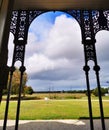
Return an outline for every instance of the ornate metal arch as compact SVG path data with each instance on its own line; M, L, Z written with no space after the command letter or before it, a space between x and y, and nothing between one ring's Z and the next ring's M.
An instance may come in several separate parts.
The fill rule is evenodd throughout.
M84 44L87 40L88 41L88 45L86 45L87 55L87 61L92 60L94 61L95 60L93 52L93 48L91 44L89 46L90 39L93 39L94 41L96 33L101 30L109 30L109 10L101 11L103 10L95 10L91 11L85 10L84 11L78 10L71 10L67 11L61 11L67 13L73 17L77 20L80 26L82 34L82 38L84 42L85 40ZM27 43L27 40L28 30L31 23L35 18L44 13L49 12L47 11L34 11L36 10L31 11L27 11L23 10L24 11L18 10L20 11L13 11L12 14L12 18L10 28L10 32L12 32L15 38L14 43L18 43L19 40L20 42L20 46L16 48L18 50L19 47L21 51L23 47L22 45L21 47L21 41L23 41L23 45ZM17 59L15 60L20 60L21 62L21 52L18 53L16 57Z
M94 69L96 75L96 79L98 88L100 109L101 116L102 130L105 130L105 125L103 109L100 86L99 72L100 68L98 65L97 61L96 50L95 44L96 42L95 36L98 31L103 30L109 30L109 10L69 10L65 11L61 11L67 13L73 17L77 20L80 26L81 30L82 39L82 43L84 48L85 66L83 68L85 72L86 76L86 80L88 96L89 111L90 119L90 126L91 130L94 130L93 119L92 111L91 96L90 91L89 72L90 68L88 64L88 61L92 60L94 63L95 64L93 69ZM41 11L31 10L33 11L27 10L20 10L16 11L13 11L12 14L12 18L10 28L10 32L12 32L14 36L14 42L15 46L14 47L14 51L12 65L10 71L11 71L10 76L9 91L7 98L7 102L5 114L3 130L6 130L7 116L9 104L9 98L10 96L12 76L15 69L14 66L16 61L21 61L21 68L20 66L21 76L19 90L19 95L17 109L16 117L16 121L15 130L18 130L18 126L20 107L21 92L22 86L23 73L25 70L24 64L25 52L25 47L27 43L28 30L31 23L36 17L44 13L50 11Z

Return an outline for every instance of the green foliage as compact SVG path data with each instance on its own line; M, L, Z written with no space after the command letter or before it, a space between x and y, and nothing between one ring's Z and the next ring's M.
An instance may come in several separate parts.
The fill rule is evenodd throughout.
M6 95L7 93L7 89L4 89L3 91L3 95Z
M18 94L19 90L20 82L20 72L17 68L13 74L12 84L11 93L14 94ZM26 72L25 71L23 75L22 88L22 94L24 91L24 87L26 84L28 77Z
M24 92L25 94L29 94L29 95L33 94L33 90L31 86L25 86L24 88Z
M103 87L100 88L101 92L101 96L102 96L106 93L108 92L108 88L101 88ZM96 96L98 96L98 87L97 87L91 92Z
M88 91L85 91L86 96L88 96ZM93 90L90 90L90 96L93 92Z

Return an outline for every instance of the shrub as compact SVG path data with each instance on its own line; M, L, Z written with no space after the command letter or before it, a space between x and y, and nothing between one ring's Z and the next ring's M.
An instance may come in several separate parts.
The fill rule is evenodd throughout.
M107 88L101 88L103 87L100 88L101 92L101 96L105 96L103 95L108 92ZM96 96L98 96L98 87L97 87L91 92Z
M33 94L33 90L31 86L26 86L24 89L25 94L31 94L29 95Z

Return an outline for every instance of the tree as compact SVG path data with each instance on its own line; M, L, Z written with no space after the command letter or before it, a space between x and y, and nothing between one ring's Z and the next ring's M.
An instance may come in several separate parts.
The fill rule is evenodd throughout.
M25 86L24 89L24 93L27 94L31 94L29 95L33 94L33 90L31 86Z
M17 67L13 74L12 83L11 90L11 94L18 94L19 93L20 79L20 72L18 68ZM26 72L25 71L23 75L22 86L22 93L24 97L26 93L27 94L32 94L34 92L31 86L26 86L27 80L28 80L28 76ZM6 89L2 92L5 94L6 94L8 90ZM10 76L9 74L8 83L9 83Z
M17 68L13 74L12 84L11 93L14 94L18 94L19 90L20 82L20 72ZM28 79L28 76L26 72L24 72L22 84L22 93L24 93L24 86L25 86Z
M101 87L100 91L101 89L101 96L102 96L109 91L108 90L107 88L103 88ZM98 96L98 87L97 87L91 92L96 96Z

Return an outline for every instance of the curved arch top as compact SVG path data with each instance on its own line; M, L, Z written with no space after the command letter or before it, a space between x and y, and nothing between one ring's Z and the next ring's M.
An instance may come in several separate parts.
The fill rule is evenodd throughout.
M103 30L109 30L109 10L91 10L93 11L85 10L68 10L62 11L64 10L57 10L63 12L64 12L70 15L75 18L78 22L81 28L82 31L84 27L84 29L86 36L84 37L88 38L86 37L91 37L91 31L92 29L90 28L94 28L93 29L94 36L98 31ZM54 10L39 11L35 10L19 10L17 11L13 11L12 14L12 18L10 27L10 31L15 35L17 28L16 28L18 23L20 25L19 27L20 28L19 31L20 34L24 35L24 32L25 30L28 31L28 29L32 21L38 16L44 13L49 12ZM20 23L20 24L19 23L18 17L19 18L21 22ZM26 21L28 23L25 28ZM92 22L91 20L92 18ZM21 34L20 32L21 30Z
M17 11L13 11L12 14L12 18L10 28L10 30L15 36L17 28L15 27L18 27L17 23L18 24L19 24L19 28L20 28L19 31L20 34L26 34L24 33L25 29L26 19L28 19L28 25L26 27L26 31L27 31L31 23L35 18L44 13L52 11L52 10L41 11L31 10L30 11L26 10L27 11L21 10L23 11L19 10ZM60 10L60 12L63 12L68 14L75 18L79 24L80 25L81 25L80 14L80 10L73 10L65 11L61 10L63 11ZM21 22L19 23L19 22L19 18Z
M44 13L50 12L54 12L54 14L57 10L53 11L50 10L46 11L30 11L29 14L29 26L35 18ZM68 11L58 10L60 12L66 13L74 18L75 18L75 19L79 24L79 26L81 22L80 17L80 10L74 10Z
M109 10L75 10L68 10L66 11L62 11L60 12L64 12L70 15L75 18L78 22L79 23L82 35L82 41L86 48L85 47L87 53L86 55L87 59L87 63L89 60L95 60L94 45L95 41L96 43L95 37L96 33L102 30L109 30ZM31 23L35 18L42 14L50 11L51 10L41 11L31 10L33 11L27 10L20 10L18 11L13 11L12 15L12 19L11 23L10 30L14 35L15 37L14 41L17 47L18 45L20 49L20 47L22 44L24 47L27 42L27 40L28 30Z

